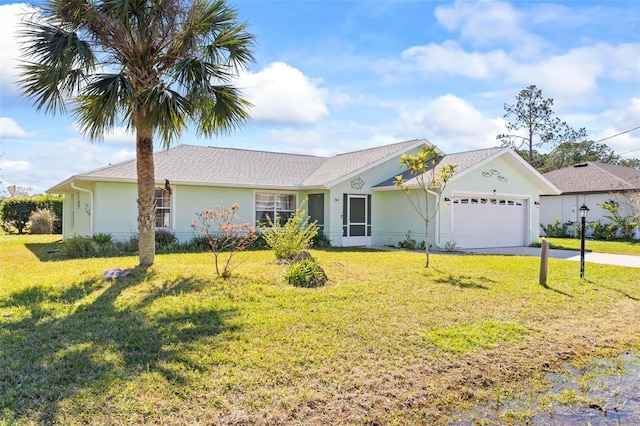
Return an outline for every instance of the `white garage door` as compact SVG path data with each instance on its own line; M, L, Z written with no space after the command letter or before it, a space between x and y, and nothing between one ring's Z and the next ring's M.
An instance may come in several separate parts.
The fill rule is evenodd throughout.
M456 197L453 201L453 226L454 240L459 248L508 247L521 246L525 245L525 235L527 212L525 200L493 197Z

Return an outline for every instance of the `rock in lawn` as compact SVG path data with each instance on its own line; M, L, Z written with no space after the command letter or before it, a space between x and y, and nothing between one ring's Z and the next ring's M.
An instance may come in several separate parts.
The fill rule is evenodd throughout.
M132 273L132 269L124 269L124 270L117 268L113 268L104 272L102 278L103 281L112 280L114 280L121 277L125 277Z
M303 261L312 257L310 253L307 251L303 250L294 257L291 262L294 263L298 263L303 262Z

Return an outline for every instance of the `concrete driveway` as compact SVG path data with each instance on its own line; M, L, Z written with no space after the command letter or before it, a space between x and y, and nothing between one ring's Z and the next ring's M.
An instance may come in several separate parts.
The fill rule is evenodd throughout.
M585 263L593 263L614 265L630 267L636 268L640 268L640 256L585 252ZM509 255L528 256L533 256L540 257L541 252L541 248L531 247L507 247L503 248L490 248L461 250L461 252L473 254ZM552 258L576 261L580 261L580 251L567 250L549 249L549 257Z

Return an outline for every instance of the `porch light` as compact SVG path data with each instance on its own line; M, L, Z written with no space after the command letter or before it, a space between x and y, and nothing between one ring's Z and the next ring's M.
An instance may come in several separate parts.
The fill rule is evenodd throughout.
M452 203L451 202L450 198L445 197L444 200L446 205L448 206Z
M536 208L539 208L540 206L540 202L536 201L535 200L534 204Z

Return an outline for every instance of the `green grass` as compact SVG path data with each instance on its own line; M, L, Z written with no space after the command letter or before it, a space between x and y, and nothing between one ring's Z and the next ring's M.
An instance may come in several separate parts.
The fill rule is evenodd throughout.
M607 241L585 240L585 250L595 252L602 253L619 254L640 256L640 241L636 240L632 241ZM580 250L581 240L573 238L546 238L550 245L550 248L574 250Z
M585 357L615 355L640 347L640 278L637 269L590 264L588 280L581 280L575 262L549 259L548 289L537 284L540 259L514 256L431 255L432 268L423 269L423 253L347 250L311 251L331 279L327 286L313 289L296 288L283 281L286 266L270 263L275 257L268 251L243 253L231 280L216 279L211 254L158 254L155 266L114 282L101 282L101 275L107 268L135 268L136 257L65 260L50 252L59 236L0 236L0 424L112 424L116 423L223 424L449 424L455 413L525 389L541 387L546 373Z

